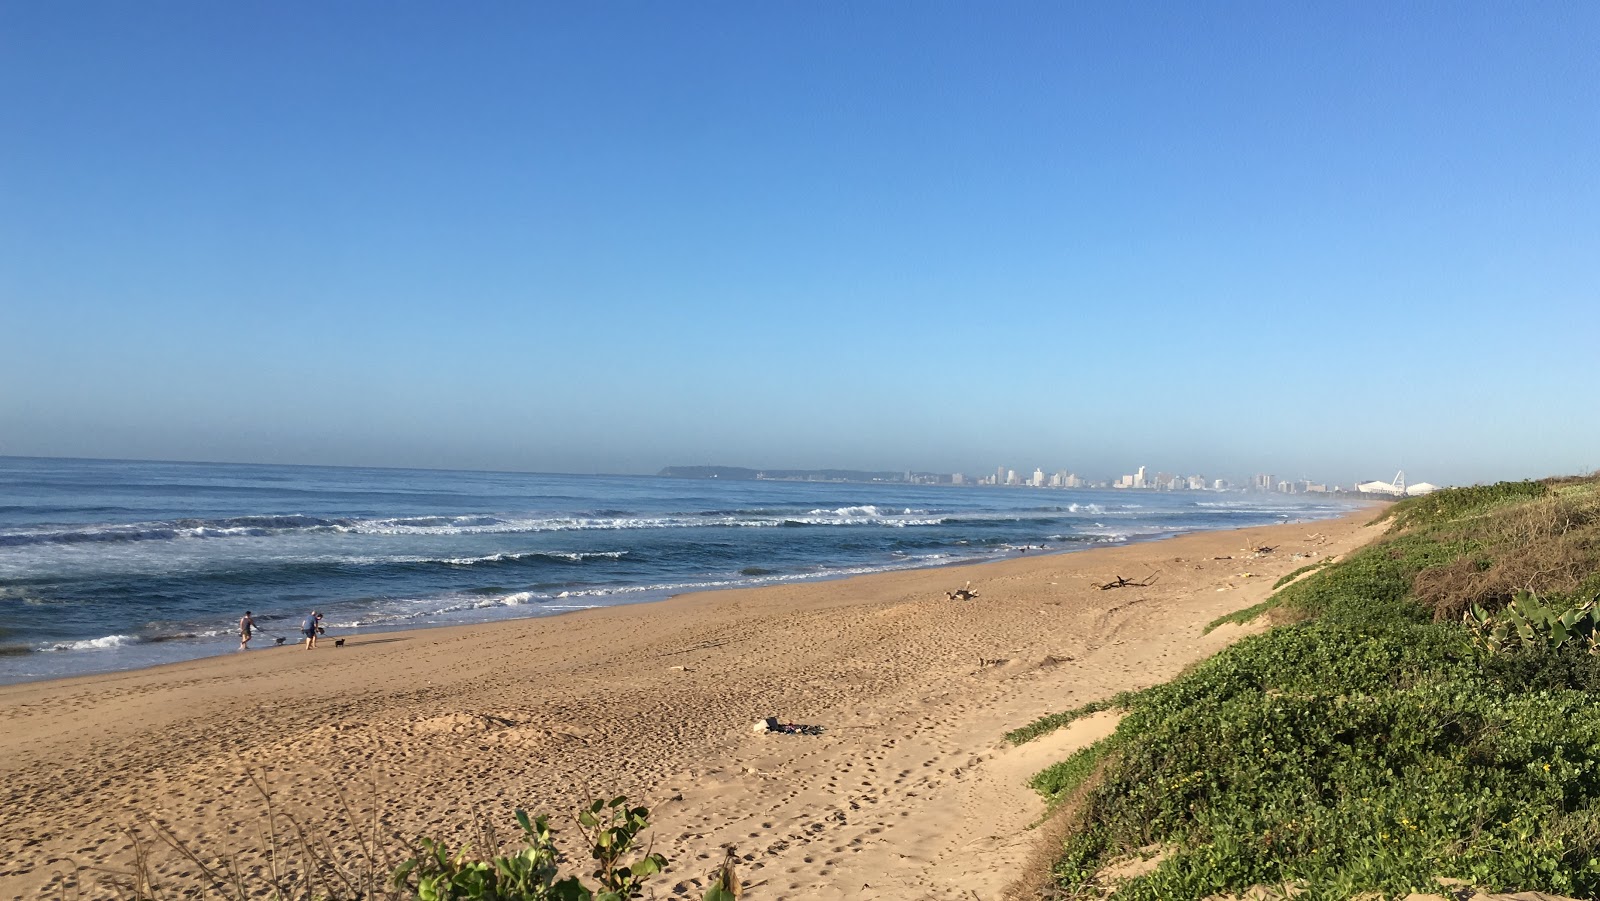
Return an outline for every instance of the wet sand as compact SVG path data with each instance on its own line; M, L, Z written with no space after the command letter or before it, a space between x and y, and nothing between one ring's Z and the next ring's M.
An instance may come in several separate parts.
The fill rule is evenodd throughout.
M366 823L375 798L383 828L399 835L467 836L475 815L510 828L513 807L552 813L569 834L566 814L585 798L625 794L653 807L655 846L672 864L654 884L660 897L697 896L705 875L732 844L751 900L842 897L998 899L1029 857L1043 805L1025 784L1032 773L1112 727L1104 717L1020 748L1006 747L1003 733L1047 713L1165 680L1259 625L1201 633L1207 621L1265 599L1277 578L1309 562L1344 553L1379 534L1364 509L1341 519L1187 535L1163 541L957 567L878 574L841 581L718 592L549 618L354 637L344 646L267 648L140 671L0 687L0 848L0 897L38 897L78 866L127 867L132 846L120 829L156 819L197 847L260 867L257 833L266 809L252 776L270 792L276 806L350 849L357 831L336 812L341 789ZM823 735L756 735L750 724L764 717L824 727ZM194 866L157 846L154 871L176 885L193 874ZM1154 585L1101 591L1093 583L1153 575ZM970 582L976 601L951 601L945 594ZM86 896L105 895L85 875Z

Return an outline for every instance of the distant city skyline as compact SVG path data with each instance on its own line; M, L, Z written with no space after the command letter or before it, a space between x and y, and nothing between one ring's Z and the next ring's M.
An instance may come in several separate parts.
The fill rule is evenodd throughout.
M10 126L0 157L0 454L582 473L648 473L677 462L983 473L1001 461L1064 461L1086 473L1121 475L1134 460L1154 471L1388 479L1397 468L1449 485L1600 469L1600 418L1585 413L1600 375L1600 115L1600 4L1307 5L756 5L710 2L653 5L117 3L12 3L0 8L0 76Z
M1031 474L1001 465L989 473L912 469L879 471L885 476L894 476L908 483L984 487L1097 488L1110 489L1219 491L1242 490L1292 493L1354 491L1360 482L1373 481L1362 477L1339 481L1318 481L1305 476L1284 479L1272 473L1256 473L1251 476L1156 472L1146 476L1147 466L1123 476L1087 475L1068 469L1054 469L1048 472L1036 465ZM142 461L182 464L193 463L270 466L274 465L366 469L452 470L447 467L391 466L364 464L275 463L243 460L192 460L153 458ZM619 476L666 475L668 470L686 468L672 465L657 472L563 472L552 470L458 470L561 475L602 475ZM794 470L776 468L732 467L747 472L746 478L781 480L792 480ZM827 467L798 469L819 475L837 472L853 472L862 477L853 481L867 481L874 471ZM134 461L139 458L52 457L45 455L0 455L0 459L10 456L33 459L89 459L111 461ZM689 469L724 469L730 467L706 466Z
M1242 490L1279 493L1325 493L1361 491L1363 482L1371 486L1396 485L1402 493L1407 482L1418 483L1417 479L1405 479L1403 469L1387 479L1353 478L1342 484L1336 481L1314 479L1305 476L1281 477L1273 473L1256 473L1249 476L1206 474L1191 471L1147 473L1147 467L1141 466L1131 473L1113 477L1079 473L1073 470L1057 468L1047 472L1043 466L1035 466L1030 472L1001 465L991 472L983 473L907 470L902 474L905 482L984 487L1022 487L1064 489L1087 488L1172 491L1213 491ZM756 478L793 478L788 473L754 470ZM1440 487L1427 482L1420 482L1429 489ZM837 470L814 470L819 474L828 474Z

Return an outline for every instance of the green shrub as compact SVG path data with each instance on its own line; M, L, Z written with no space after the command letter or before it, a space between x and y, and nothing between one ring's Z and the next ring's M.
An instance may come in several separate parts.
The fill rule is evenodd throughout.
M1104 756L1109 744L1103 740L1083 748L1034 776L1029 784L1052 805L1064 798L1085 782L1093 772Z
M636 849L638 837L650 825L648 808L628 806L624 796L605 801L596 800L578 814L578 823L595 863L592 873L597 885L591 889L574 876L559 877L563 861L554 844L554 833L544 816L532 819L522 810L515 811L524 844L515 854L486 857L475 857L467 846L452 852L437 841L419 838L421 853L400 865L391 877L392 886L423 901L623 901L641 896L647 878L664 870L668 862L662 854L646 852L629 863L624 863Z
M1114 897L1163 901L1242 893L1254 886L1291 886L1310 899L1441 891L1435 880L1450 876L1483 888L1551 891L1580 897L1600 897L1600 656L1588 654L1599 618L1583 596L1523 597L1501 611L1480 610L1470 630L1456 618L1438 620L1442 594L1419 600L1417 585L1443 570L1464 583L1508 559L1564 560L1566 584L1600 585L1600 574L1579 575L1583 549L1600 547L1600 521L1583 486L1564 485L1559 499L1542 483L1505 483L1401 502L1390 536L1281 589L1267 602L1220 621L1240 621L1274 607L1289 607L1303 621L1242 640L1172 682L1118 699L1127 712L1113 736L1039 774L1034 785L1054 800L1074 791L1074 821L1055 872L1064 896L1110 890ZM1154 870L1114 887L1097 883L1107 862L1153 845L1166 852Z
M1586 692L1561 690L1531 694L1486 675L1458 626L1427 623L1366 636L1337 624L1315 622L1248 639L1179 680L1149 691L1134 703L1115 736L1041 774L1035 785L1052 792L1070 791L1102 756L1116 760L1085 798L1085 824L1066 846L1061 873L1067 888L1081 889L1109 859L1158 842L1170 850L1158 869L1123 886L1117 897L1160 899L1200 898L1259 885L1296 884L1317 896L1346 897L1363 890L1392 894L1433 889L1435 876L1456 876L1481 886L1535 888L1592 896L1600 887L1600 869L1586 851L1540 833L1540 823L1574 810L1600 808L1600 704Z

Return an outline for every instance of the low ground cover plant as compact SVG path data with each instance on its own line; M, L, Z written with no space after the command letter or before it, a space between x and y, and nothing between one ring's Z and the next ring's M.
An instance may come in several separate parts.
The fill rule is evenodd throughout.
M1550 891L1581 897L1600 896L1600 659L1589 653L1593 619L1581 590L1592 574L1565 573L1502 599L1487 598L1476 626L1452 614L1457 599L1417 593L1430 573L1472 560L1486 572L1508 557L1546 553L1553 543L1600 549L1600 518L1585 513L1595 494L1590 480L1561 484L1511 483L1396 504L1390 536L1281 590L1254 615L1279 607L1301 621L1243 640L1173 682L1116 700L1127 712L1113 736L1040 774L1034 786L1054 802L1072 795L1071 824L1055 874L1062 892L1136 899L1197 899L1264 886L1292 886L1306 898L1346 898L1371 891L1386 897L1440 890L1439 877L1462 879L1482 888ZM1114 885L1100 881L1108 863L1154 849L1162 851L1154 870ZM1516 639L1485 643L1504 622ZM1513 616L1536 627L1527 641Z
M646 851L635 856L640 834L650 826L648 808L628 805L624 796L605 801L596 799L576 816L594 861L592 888L574 875L562 873L564 861L555 846L554 835L547 817L532 818L520 809L514 813L523 838L521 846L514 853L480 856L465 846L453 852L436 840L419 838L420 853L401 864L392 875L389 883L404 896L431 901L613 901L641 897L648 878L666 869L667 861L662 854Z

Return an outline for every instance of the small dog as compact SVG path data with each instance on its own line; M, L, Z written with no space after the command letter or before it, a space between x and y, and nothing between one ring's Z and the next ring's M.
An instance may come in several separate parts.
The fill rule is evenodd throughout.
M345 643L345 638L339 638L334 641L335 647L342 647Z
M277 646L282 646L285 642L285 637L276 637L273 643Z

